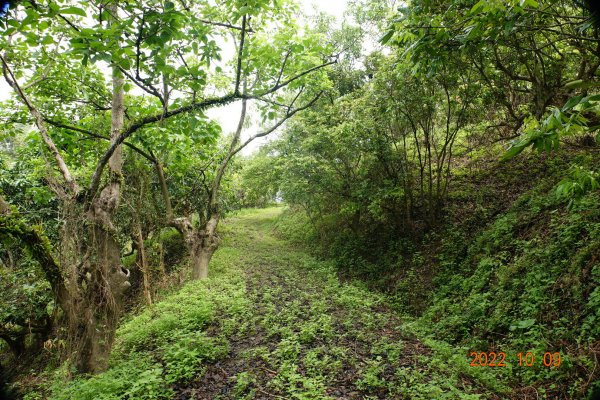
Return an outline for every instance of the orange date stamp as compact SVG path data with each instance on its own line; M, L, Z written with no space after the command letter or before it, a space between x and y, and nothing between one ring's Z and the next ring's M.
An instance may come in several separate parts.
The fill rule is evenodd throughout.
M531 352L520 352L516 354L516 361L518 362L518 366L527 367L532 367L535 365L542 365L546 367L560 367L562 360L559 352L545 352L542 357L537 357ZM507 363L507 354L504 352L476 352L474 351L470 353L469 357L471 361L469 365L472 367L506 367Z

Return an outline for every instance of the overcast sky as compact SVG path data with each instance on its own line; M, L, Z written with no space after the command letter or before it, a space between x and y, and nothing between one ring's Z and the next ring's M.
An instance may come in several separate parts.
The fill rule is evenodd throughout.
M313 14L315 9L325 12L336 17L338 23L340 23L349 0L323 0L319 1L311 0L297 0L306 14ZM241 109L241 102L236 102L224 107L214 108L207 111L207 115L220 123L224 133L229 133L235 130L238 122ZM273 138L277 132L268 137L259 139L249 145L242 153L249 154L254 151L262 144ZM4 80L0 78L0 101L8 98L12 93L10 88ZM244 139L255 133L262 128L253 123L253 126L247 129L243 134Z

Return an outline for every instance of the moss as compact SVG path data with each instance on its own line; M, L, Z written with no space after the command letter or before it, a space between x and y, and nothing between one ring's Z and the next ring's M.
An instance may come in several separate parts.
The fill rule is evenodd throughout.
M30 252L31 257L38 261L52 287L56 289L59 284L62 284L62 278L60 264L54 256L52 247L49 240L43 231L43 228L39 225L28 226L30 225L23 220L17 210L13 206L9 214L0 215L0 239L5 240L9 237L15 237L24 244L26 249Z
M127 256L122 257L121 260L122 263L124 267L129 269L133 267L136 262L137 258L137 252L135 252Z

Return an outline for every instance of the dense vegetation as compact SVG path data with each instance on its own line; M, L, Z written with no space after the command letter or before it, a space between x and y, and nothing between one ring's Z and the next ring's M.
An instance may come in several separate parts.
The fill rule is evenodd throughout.
M1 398L102 399L234 398L357 399L600 399L600 89L600 14L594 3L562 0L446 1L415 0L403 3L350 0L343 25L325 14L306 16L292 0L126 1L27 0L2 3L0 57L7 95L0 113L0 375L7 383L0 391ZM236 128L228 133L206 114L210 108L237 104ZM250 156L241 154L252 141L280 132Z

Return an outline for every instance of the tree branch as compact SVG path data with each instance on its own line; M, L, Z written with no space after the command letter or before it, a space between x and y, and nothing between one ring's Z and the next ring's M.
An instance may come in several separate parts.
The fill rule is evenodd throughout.
M260 95L264 95L272 93L287 85L303 76L320 69L333 64L337 63L337 60L333 60L319 65L306 70L299 74L281 83L275 85Z
M162 163L156 158L155 167L159 181L162 196L166 211L167 223L169 225L173 223L174 217L170 197L167 186Z
M50 244L46 236L38 229L23 221L18 212L13 212L7 202L0 195L0 237L7 235L17 238L22 244L28 248L33 258L37 260L53 290L56 296L58 304L65 310L67 309L68 292L63 279L60 266L58 262L51 253Z
M281 67L279 72L277 80L275 85L278 85L280 82L288 59L290 54L291 54L291 49L287 51L285 56Z
M92 132L81 128L65 124L61 122L50 119L45 117L44 121L53 126L77 132L82 133L91 137L105 140L110 141L110 137ZM124 145L130 148L152 163L154 164L157 161L155 157L136 146L128 142L123 142L123 146Z
M102 173L108 161L116 149L129 137L138 130L145 126L186 112L202 110L212 106L225 105L234 101L238 98L234 94L230 94L223 97L208 99L198 103L193 103L167 112L145 117L131 124L117 137L114 140L98 162L97 166L92 178L88 193L89 199L93 198L98 189Z
M221 181L224 175L226 169L231 159L236 152L235 148L239 142L243 128L243 124L246 117L247 101L245 98L242 102L242 107L239 122L236 130L232 138L227 155L220 164L215 175L210 193L209 205L208 210L207 221L214 214L218 214L218 192L220 188Z
M74 196L79 192L79 187L73 178L67 166L54 143L48 133L43 118L20 87L13 73L9 67L4 57L0 55L3 66L3 70L5 78L8 84L13 88L20 98L22 102L26 105L33 117L44 142L49 150L52 154L63 177L69 188Z
M249 138L232 152L229 158L231 158L245 147L254 140L258 138L266 136L273 132L294 115L298 112L309 108L315 104L324 92L322 90L317 96L308 103L303 106L287 112L285 116L269 129L263 132L255 134Z
M217 26L224 27L237 30L243 30L243 28L228 23L224 23L207 20L203 19L199 19L199 21L205 24ZM179 1L184 9L189 12L193 12L192 11L188 5L186 4L184 0L179 0ZM247 32L252 32L254 31L250 29L246 29Z
M252 29L241 27L226 23L217 22L201 19L199 21L206 24L211 25L229 28L232 29L241 31L245 30L247 32L251 33L255 32Z
M237 61L236 76L235 87L234 92L237 96L240 94L239 89L241 77L242 63L242 58L245 40L247 16L245 14L242 19L242 26L240 44L238 51Z
M138 130L147 125L173 117L186 112L203 110L213 106L223 106L239 99L257 99L261 97L272 93L286 86L292 82L310 73L330 65L335 64L338 60L333 60L308 69L261 93L257 94L249 94L231 93L221 97L212 98L206 99L200 102L194 102L176 109L145 117L132 123L112 142L111 146L107 149L98 163L92 178L87 197L92 198L98 189L103 169L113 153L125 140Z
M151 85L146 86L146 84L142 84L143 78L139 77L139 73L138 76L139 80L134 77L126 70L121 67L118 67L121 72L128 78L137 86L144 91L158 98L160 102L164 105L164 101L162 96L161 96L159 91Z

